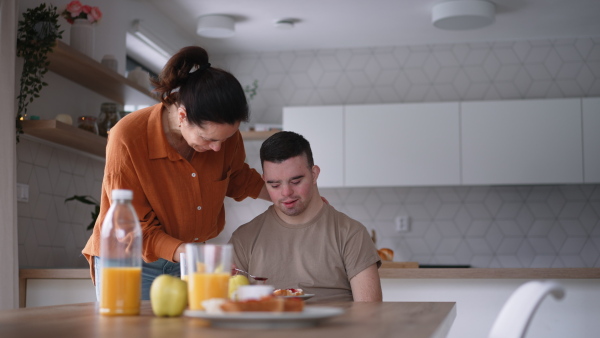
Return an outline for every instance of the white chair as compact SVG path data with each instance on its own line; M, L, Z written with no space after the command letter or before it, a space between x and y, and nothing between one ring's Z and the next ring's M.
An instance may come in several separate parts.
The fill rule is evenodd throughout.
M565 294L564 287L558 283L553 281L531 281L522 285L514 292L503 306L490 331L489 338L521 338L525 337L526 332L533 316L535 312L546 295L550 294L557 299L562 299Z

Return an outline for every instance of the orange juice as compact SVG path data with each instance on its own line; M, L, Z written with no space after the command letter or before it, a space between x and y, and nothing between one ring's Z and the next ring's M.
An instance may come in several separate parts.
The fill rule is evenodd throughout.
M228 295L230 273L193 273L189 278L188 288L189 298L189 306L191 310L205 310L201 305L202 301L213 298L222 298L227 299Z
M101 277L100 313L104 315L138 315L140 310L141 288L141 268L123 267L109 267L102 268Z

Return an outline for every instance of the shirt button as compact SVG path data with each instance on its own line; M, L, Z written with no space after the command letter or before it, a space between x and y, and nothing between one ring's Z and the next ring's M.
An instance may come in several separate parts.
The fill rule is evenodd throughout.
M194 238L194 241L198 241L200 239L198 238Z
M197 210L201 210L203 208L201 206L197 206Z
M196 173L192 173L191 175L192 177L196 177Z

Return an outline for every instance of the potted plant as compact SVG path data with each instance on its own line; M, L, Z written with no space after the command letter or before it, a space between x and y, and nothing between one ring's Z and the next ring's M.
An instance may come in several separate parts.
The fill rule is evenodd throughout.
M28 9L23 13L23 19L18 21L17 42L17 56L22 57L24 61L23 69L21 73L18 100L18 108L16 118L17 142L19 142L19 135L23 133L21 121L27 114L28 105L36 98L38 98L41 89L48 84L42 80L48 69L49 62L47 59L47 54L52 51L57 39L61 38L63 31L59 31L57 8L53 6L43 3L36 7Z
M100 210L100 206L97 200L90 196L85 196L75 195L71 197L66 199L65 198L65 203L69 201L76 200L82 203L95 206L95 208L93 212L91 212L92 222L87 226L86 230L90 230L94 228L96 221L96 220L99 215Z
M245 86L244 89L245 94L247 95L248 101L251 101L257 93L258 87L258 80L255 79L252 84L252 86L248 85Z

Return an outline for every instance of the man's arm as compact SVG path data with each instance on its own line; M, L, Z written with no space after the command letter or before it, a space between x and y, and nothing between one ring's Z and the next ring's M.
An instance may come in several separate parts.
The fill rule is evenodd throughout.
M380 279L376 263L357 273L350 281L353 297L355 302L378 302L382 301L382 293Z

